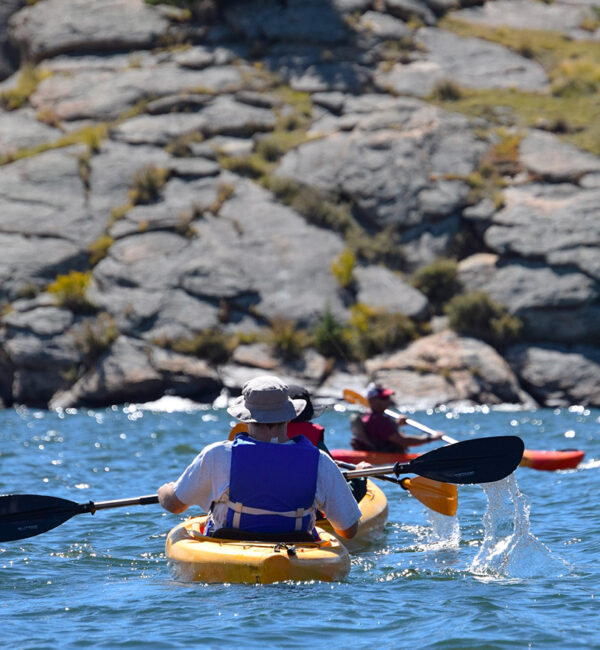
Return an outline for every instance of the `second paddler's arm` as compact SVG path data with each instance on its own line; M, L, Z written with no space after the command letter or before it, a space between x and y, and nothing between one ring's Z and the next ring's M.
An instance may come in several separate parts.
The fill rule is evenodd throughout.
M319 467L315 499L318 509L323 511L337 534L341 537L349 539L356 535L361 512L343 475L333 460L321 450L319 460Z

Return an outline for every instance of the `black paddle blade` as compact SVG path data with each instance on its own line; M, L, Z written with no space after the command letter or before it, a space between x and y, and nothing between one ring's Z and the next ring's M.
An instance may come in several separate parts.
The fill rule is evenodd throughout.
M18 540L38 535L58 526L75 515L86 511L87 504L79 504L65 499L49 496L24 494L0 496L0 542Z
M396 474L412 472L437 481L458 484L477 484L497 481L511 474L520 463L524 449L524 442L518 436L499 436L468 440L439 448L418 457L406 464L397 463L394 470Z

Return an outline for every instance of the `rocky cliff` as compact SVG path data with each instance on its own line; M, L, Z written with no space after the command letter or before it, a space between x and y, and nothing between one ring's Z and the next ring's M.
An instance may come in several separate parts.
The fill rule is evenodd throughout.
M419 408L457 402L600 406L600 157L600 6L589 0L543 3L532 0L217 0L37 0L3 0L0 11L0 402L59 408L150 400L169 393L211 402L224 388L234 394L249 377L267 371L305 384L322 395L339 396L344 386L360 390L371 377L395 387L400 404Z

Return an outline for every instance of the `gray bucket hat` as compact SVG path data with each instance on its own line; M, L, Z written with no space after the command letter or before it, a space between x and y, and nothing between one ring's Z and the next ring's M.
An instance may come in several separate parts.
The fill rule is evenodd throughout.
M242 389L242 394L228 407L227 412L235 418L243 422L254 423L270 423L287 422L293 420L298 414L302 412L306 404L305 399L290 399L288 392L288 385L275 376L266 375L257 377L247 382Z

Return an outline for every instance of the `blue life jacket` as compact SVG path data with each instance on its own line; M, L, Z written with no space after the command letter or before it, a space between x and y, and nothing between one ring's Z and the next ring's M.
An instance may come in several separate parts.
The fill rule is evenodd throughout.
M319 450L303 436L298 436L291 441L295 444L275 444L258 441L245 434L239 434L232 444L228 509L226 523L227 527L257 532L274 533L300 531L312 532L316 518L314 504L318 470Z

